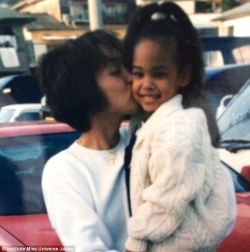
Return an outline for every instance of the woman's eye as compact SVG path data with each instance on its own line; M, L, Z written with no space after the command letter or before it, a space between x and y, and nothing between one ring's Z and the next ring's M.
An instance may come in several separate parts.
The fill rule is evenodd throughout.
M111 75L112 75L116 76L121 74L121 68L115 68L111 71Z

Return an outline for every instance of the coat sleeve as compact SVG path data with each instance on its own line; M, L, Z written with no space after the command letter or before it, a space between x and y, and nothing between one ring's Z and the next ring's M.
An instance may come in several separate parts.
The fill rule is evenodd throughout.
M145 241L151 241L155 243L161 242L173 233L180 225L184 217L187 207L201 189L205 178L204 159L202 152L201 140L199 140L199 130L193 129L188 131L187 124L184 128L185 123L177 123L173 125L175 130L169 134L172 129L165 127L158 131L151 141L151 152L148 167L151 184L143 190L141 197L143 202L135 211L129 221L128 229L129 235L127 242L127 247L133 244L137 247L146 248Z

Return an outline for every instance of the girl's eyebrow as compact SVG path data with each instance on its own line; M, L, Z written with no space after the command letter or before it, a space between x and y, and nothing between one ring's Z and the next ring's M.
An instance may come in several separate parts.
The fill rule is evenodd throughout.
M153 70L169 70L167 69L169 68L164 65L161 65L153 67ZM133 65L133 69L141 69L143 68L139 66Z
M167 70L168 68L168 67L164 65L160 65L152 68L154 69L152 70Z
M132 68L135 69L141 69L141 67L139 66L133 65Z

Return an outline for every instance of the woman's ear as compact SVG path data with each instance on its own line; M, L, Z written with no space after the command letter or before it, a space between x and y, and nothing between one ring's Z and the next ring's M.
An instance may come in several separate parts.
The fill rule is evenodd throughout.
M189 64L185 66L182 70L180 76L180 87L184 87L188 85L190 82L192 77L193 67Z

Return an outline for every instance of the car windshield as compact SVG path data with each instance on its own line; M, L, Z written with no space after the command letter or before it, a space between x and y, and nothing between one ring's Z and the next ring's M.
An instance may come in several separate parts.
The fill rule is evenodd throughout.
M0 123L9 122L14 114L15 113L15 109L1 109L0 112Z
M221 135L222 143L225 143L244 144L250 145L250 104L249 100L250 94L250 78L248 81L242 88L239 92L232 100L227 106L225 110L219 118L218 121L218 125Z
M2 138L0 142L0 170L1 174L0 179L0 215L13 215L26 214L45 213L46 211L43 198L41 186L41 175L45 163L51 156L68 147L79 135L78 133L74 132L68 133L59 133L31 136L26 136L6 138Z

